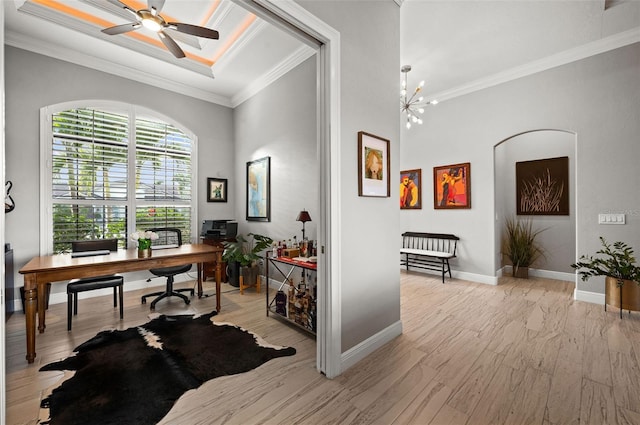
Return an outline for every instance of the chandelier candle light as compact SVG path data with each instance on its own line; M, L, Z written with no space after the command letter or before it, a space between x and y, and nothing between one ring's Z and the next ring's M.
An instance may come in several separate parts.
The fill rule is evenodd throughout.
M424 113L424 106L431 104L434 105L438 103L438 100L433 100L423 104L424 97L418 96L426 82L421 81L414 91L412 95L408 97L407 86L407 73L412 70L410 65L406 65L401 68L401 72L405 75L402 82L402 87L400 100L401 106L401 111L407 114L406 128L410 129L412 123L422 124L422 119L418 116Z

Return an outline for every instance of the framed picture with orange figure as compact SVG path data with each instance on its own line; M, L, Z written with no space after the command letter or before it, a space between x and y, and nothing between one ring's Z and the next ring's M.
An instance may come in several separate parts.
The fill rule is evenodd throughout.
M470 162L458 164L434 167L433 171L434 181L434 209L467 209L471 208Z
M390 197L390 141L381 137L362 131L358 132L358 196L381 197Z
M400 209L422 209L422 196L421 169L414 169L412 170L400 171Z

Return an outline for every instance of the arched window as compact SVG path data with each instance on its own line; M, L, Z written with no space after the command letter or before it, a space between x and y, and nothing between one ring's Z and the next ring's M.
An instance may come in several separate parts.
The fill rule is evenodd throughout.
M42 226L41 253L62 252L70 248L70 242L75 240L117 237L123 249L131 242L127 236L137 229L142 230L154 227L177 227L182 230L184 242L190 241L195 222L195 171L192 167L196 141L193 135L156 113L142 108L120 103L94 101L67 103L41 109L42 127L42 154L41 198L43 205L41 222Z

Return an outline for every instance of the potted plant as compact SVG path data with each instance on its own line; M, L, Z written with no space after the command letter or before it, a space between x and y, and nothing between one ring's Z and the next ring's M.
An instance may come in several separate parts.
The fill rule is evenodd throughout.
M620 313L622 318L622 309L640 311L640 267L636 265L636 261L633 249L625 243L620 241L609 244L604 238L600 237L602 248L597 251L595 256L581 256L577 263L570 265L580 274L583 281L587 281L592 276L605 276L605 311L607 304L620 308Z
M228 265L229 283L236 287L240 286L239 277L241 272L245 282L256 282L258 270L257 260L262 259L258 254L271 246L273 240L266 236L250 233L245 237L241 235L237 235L234 241L227 241L223 242L224 250L222 258Z
M513 218L509 218L506 222L506 233L503 238L502 243L502 248L503 254L507 256L511 262L512 266L512 276L520 278L528 278L528 269L536 260L544 255L543 249L536 240L537 236L546 229L534 229L533 224L531 220L517 220Z

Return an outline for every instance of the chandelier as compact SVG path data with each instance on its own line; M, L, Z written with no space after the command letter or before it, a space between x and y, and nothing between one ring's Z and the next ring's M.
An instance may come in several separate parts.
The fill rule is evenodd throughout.
M400 100L401 106L401 111L406 113L407 117L406 126L407 130L411 128L412 123L422 124L422 119L418 116L424 113L424 106L431 104L434 105L438 103L436 99L425 103L422 103L424 99L422 96L418 96L424 85L424 80L419 84L410 96L408 96L407 87L407 73L412 70L410 65L406 65L401 68L401 71L404 75L402 83L402 87Z

